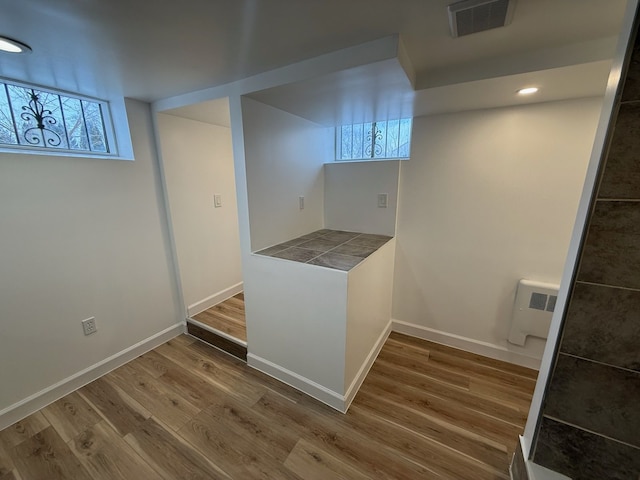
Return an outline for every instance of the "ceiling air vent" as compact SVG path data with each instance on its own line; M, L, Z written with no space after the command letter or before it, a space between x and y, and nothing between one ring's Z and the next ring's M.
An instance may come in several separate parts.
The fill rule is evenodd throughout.
M510 22L515 4L515 0L464 0L448 6L449 20L452 37L457 37L479 32L507 25Z

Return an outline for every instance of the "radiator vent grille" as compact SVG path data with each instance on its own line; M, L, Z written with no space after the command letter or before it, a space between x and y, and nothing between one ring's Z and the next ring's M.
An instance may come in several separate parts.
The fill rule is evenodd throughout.
M557 296L534 292L531 295L529 303L529 308L532 309L550 312L553 312L556 304Z
M509 333L508 341L516 345L524 346L528 335L546 339L556 305L559 285L523 279L518 282Z
M452 37L457 37L472 34L507 25L510 21L513 11L515 0L464 0L448 6L449 20Z

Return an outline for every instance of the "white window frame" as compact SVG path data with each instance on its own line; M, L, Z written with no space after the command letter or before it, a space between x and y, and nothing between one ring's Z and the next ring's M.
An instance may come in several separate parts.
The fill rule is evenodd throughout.
M124 159L120 156L116 132L114 126L111 102L95 97L70 92L58 89L17 81L11 79L0 77L0 88L5 90L5 85L11 85L27 89L31 89L42 92L62 97L86 101L99 104L101 108L102 120L106 140L109 152L51 147L26 144L14 144L0 143L0 152L9 153L23 153L40 155L85 157L92 158L115 159Z
M407 117L397 119L381 120L370 122L342 125L335 127L335 162L356 162L369 161L392 160L406 160L410 158L410 153L413 123L413 118ZM410 120L408 143L406 156L402 155L387 155L386 147L388 140L388 123L398 121L398 138L400 138L401 121ZM352 143L353 141L353 133L354 127L362 127L362 131L361 156L350 156L344 159L342 153L342 132L344 127L351 127L352 135ZM376 155L375 151L377 135L372 130L366 132L364 126L371 125L372 129L384 122L386 135L385 142L385 151L383 155ZM365 156L366 144L371 141L371 153ZM371 140L366 140L368 136Z

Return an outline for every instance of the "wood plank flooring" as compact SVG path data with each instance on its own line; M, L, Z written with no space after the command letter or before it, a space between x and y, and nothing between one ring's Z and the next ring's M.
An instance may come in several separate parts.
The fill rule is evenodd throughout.
M244 302L244 293L240 293L192 317L198 321L217 330L221 331L233 337L246 342L247 338Z
M249 367L242 362L188 336L180 336L0 432L0 479L41 480L72 479L108 480L185 479L302 479L307 480L358 479L456 479L469 480L508 479L508 463L524 425L537 372L395 333L388 340L346 416Z

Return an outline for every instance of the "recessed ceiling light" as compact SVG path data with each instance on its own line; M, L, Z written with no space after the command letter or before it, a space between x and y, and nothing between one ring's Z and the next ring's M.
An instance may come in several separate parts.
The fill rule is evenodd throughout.
M524 88L517 90L517 93L521 95L529 95L535 93L539 90L537 87L526 87L528 88Z
M0 36L0 51L11 53L27 53L31 52L31 48L27 45L23 43L13 39L4 36Z

